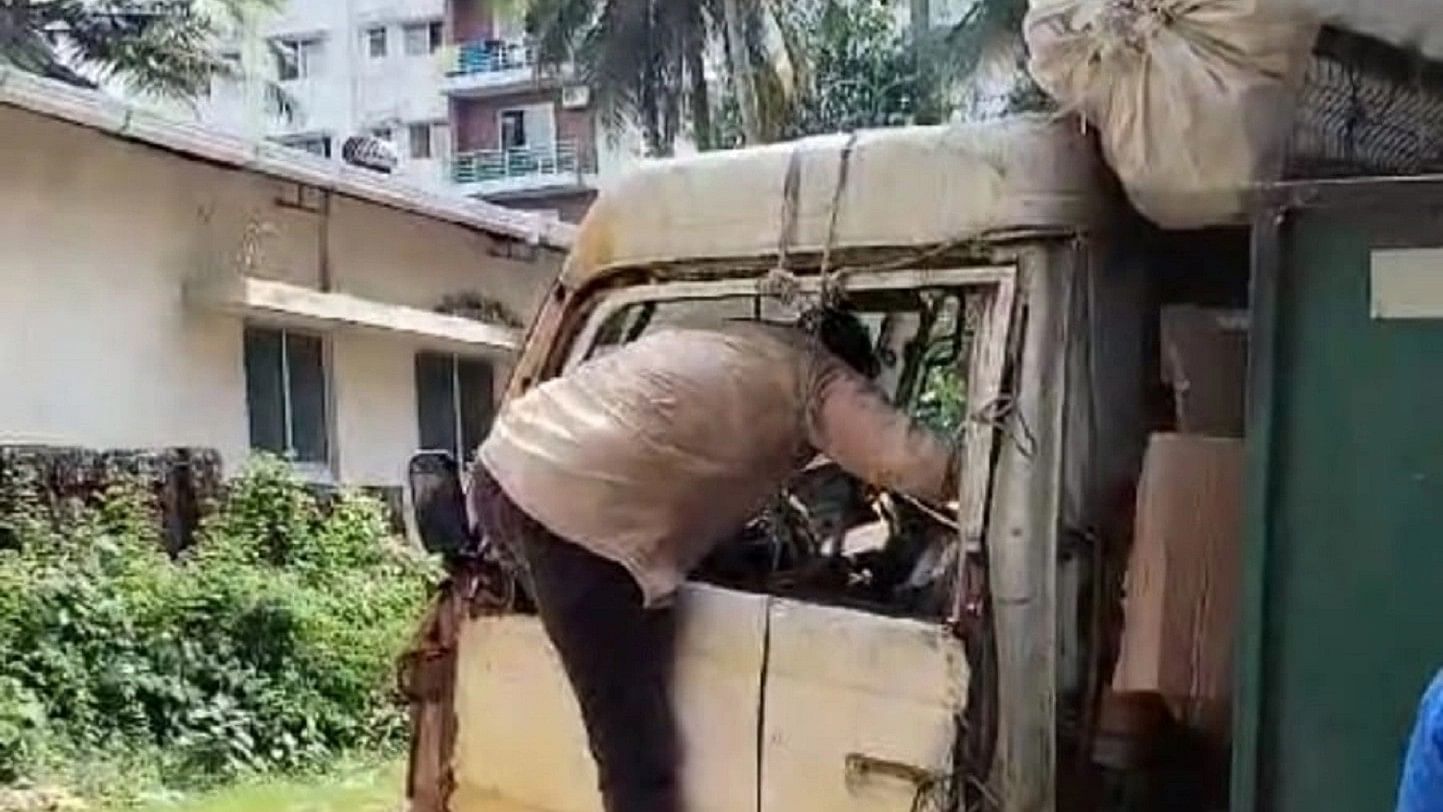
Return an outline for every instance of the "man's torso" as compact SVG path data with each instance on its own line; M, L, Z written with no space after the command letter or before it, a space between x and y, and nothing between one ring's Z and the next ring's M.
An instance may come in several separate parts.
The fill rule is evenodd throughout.
M649 602L665 597L718 540L749 520L807 456L805 411L820 365L839 363L793 330L739 324L725 330L670 330L650 335L541 386L509 405L482 449L482 461L518 505L553 532L625 566L637 578Z

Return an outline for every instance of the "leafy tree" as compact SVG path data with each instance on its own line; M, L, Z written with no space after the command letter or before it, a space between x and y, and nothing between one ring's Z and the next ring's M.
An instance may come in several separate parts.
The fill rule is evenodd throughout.
M758 20L763 10L758 0L530 0L526 5L528 30L534 35L541 60L554 66L571 61L591 88L606 126L614 130L627 120L639 126L650 154L668 155L687 120L700 147L707 148L712 130L712 99L708 84L707 59L714 44L728 42L728 36L746 38L741 48L730 49L733 85L744 81L764 50L759 43L763 29ZM751 125L751 140L757 140L755 125Z
M87 88L113 78L135 93L165 98L190 99L205 94L216 76L234 76L239 69L224 59L214 46L224 26L241 23L249 13L273 8L277 0L0 0L0 63ZM289 109L277 93L271 93L274 106Z
M779 31L788 79L784 83L769 61L761 64L757 83L763 132L769 140L856 129L941 122L968 96L977 94L980 69L1003 73L1007 98L1001 113L1019 112L1046 106L1046 99L1027 74L1020 33L1027 0L978 0L955 25L937 28L910 22L930 18L930 4L921 0L909 2L909 22L899 19L899 0L772 0L769 9ZM723 100L717 142L732 145L742 144L739 102L731 96Z
M779 130L787 137L914 123L934 123L942 117L932 75L923 69L918 50L897 20L892 3L882 0L803 0L779 8L778 20L794 76L793 86Z
M628 121L640 126L651 154L666 155L687 122L700 148L744 145L832 131L939 121L946 117L958 87L966 87L981 64L999 54L1021 60L1021 24L1027 0L978 0L955 26L936 30L926 25L908 27L898 18L902 0L509 0L526 8L528 25L545 64L574 63L598 100L604 123L611 130ZM1009 100L1008 109L1030 109L1043 103L1019 60L1016 99ZM708 57L718 57L726 81L722 98L713 102L707 80ZM930 17L930 2L909 0L909 13L920 20Z

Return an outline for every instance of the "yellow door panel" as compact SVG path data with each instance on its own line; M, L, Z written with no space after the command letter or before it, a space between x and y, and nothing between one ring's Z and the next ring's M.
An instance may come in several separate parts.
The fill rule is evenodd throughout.
M778 600L771 610L770 650L766 692L762 812L911 812L921 785L950 775L957 720L965 702L968 672L961 643L939 625L842 609Z
M574 698L554 652L536 618L510 616L469 621L460 638L456 699L458 730L454 758L457 787L451 803L452 812L600 812L597 781ZM682 777L688 812L736 812L755 808L757 718L767 598L689 584L679 600L679 654L674 695L682 737Z

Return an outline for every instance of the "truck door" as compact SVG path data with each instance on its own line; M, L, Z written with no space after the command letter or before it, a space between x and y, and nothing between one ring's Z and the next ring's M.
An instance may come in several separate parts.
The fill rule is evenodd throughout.
M967 671L959 642L937 624L878 616L699 585L687 585L679 602L679 653L674 698L682 740L682 785L687 809L708 812L749 810L909 812L920 797L947 790L958 720L966 693ZM455 709L458 726L453 762L457 785L451 800L452 812L601 812L596 777L577 707L561 668L535 617L482 617L469 622L461 636Z
M537 619L529 616L480 617L468 623L459 642L455 712L458 725L453 761L456 784L450 807L453 812L601 812L596 775L577 706L559 662ZM681 734L682 780L686 809L702 812L735 812L757 808L757 744L767 607L767 597L689 584L679 599L678 658L673 697Z

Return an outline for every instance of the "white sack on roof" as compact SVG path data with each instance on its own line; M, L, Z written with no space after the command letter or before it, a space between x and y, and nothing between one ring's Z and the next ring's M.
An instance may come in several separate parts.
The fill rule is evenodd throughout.
M1191 228L1228 221L1242 213L1246 187L1279 173L1291 123L1295 96L1317 34L1317 24L1293 6L1265 0L1031 0L1024 31L1032 55L1029 69L1039 84L1066 107L1078 110L1099 130L1104 153L1139 211L1166 228Z

